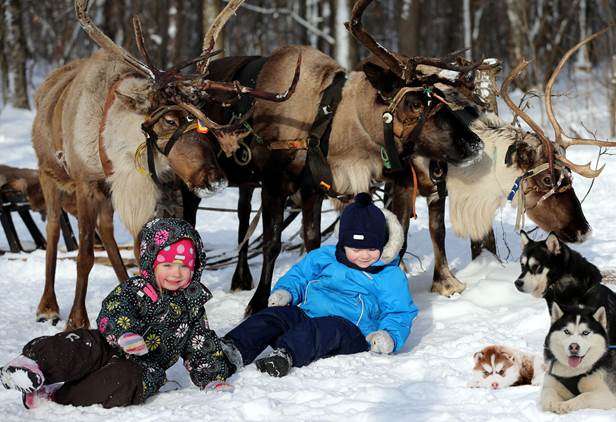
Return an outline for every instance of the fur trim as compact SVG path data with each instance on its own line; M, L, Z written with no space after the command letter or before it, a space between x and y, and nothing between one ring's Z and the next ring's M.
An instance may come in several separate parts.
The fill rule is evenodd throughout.
M380 259L384 264L390 263L399 253L404 243L404 236L403 229L396 216L390 211L386 209L381 209L385 216L389 236L388 240L383 249ZM338 237L339 229L339 222L337 222L334 229L334 236Z
M380 210L384 213L389 233L389 237L387 242L383 249L380 260L386 264L390 263L399 253L404 243L404 236L403 229L395 214L386 209Z

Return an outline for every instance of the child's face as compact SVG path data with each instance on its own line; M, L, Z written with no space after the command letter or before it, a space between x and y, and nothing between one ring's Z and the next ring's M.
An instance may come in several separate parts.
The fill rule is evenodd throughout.
M157 284L162 288L171 291L182 289L188 286L192 277L192 272L189 267L181 263L171 263L165 262L157 265L155 271L154 271Z
M346 247L344 247L347 259L352 263L356 265L361 268L367 268L378 260L380 256L380 251L377 249L365 249Z

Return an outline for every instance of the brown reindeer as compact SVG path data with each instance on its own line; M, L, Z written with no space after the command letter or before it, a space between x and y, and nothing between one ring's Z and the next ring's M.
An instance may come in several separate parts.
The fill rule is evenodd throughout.
M44 193L48 215L45 289L37 310L38 319L58 319L59 311L54 290L54 278L59 228L60 191L75 193L79 231L79 249L77 261L77 284L74 302L67 323L67 329L89 326L85 303L88 275L93 264L93 242L94 226L98 221L101 238L114 266L121 261L115 242L112 227L113 209L118 212L122 221L135 239L142 226L153 216L161 192L159 182L172 175L183 181L189 189L198 194L217 190L227 185L224 175L214 158L212 146L198 130L202 123L223 132L226 128L210 120L194 105L210 94L240 90L244 87L234 83L221 84L198 75L182 75L180 70L198 61L205 62L214 54L212 41L202 55L165 71L155 68L146 50L139 21L134 19L136 41L145 63L135 58L103 34L86 13L87 0L75 0L75 7L78 20L85 31L103 50L92 54L89 58L76 60L52 72L38 90L35 96L37 111L33 127L33 143L39 164L41 185ZM242 0L233 0L224 8L208 30L205 38L213 41L229 18L241 4ZM282 102L287 96L249 90L248 95ZM125 269L115 272L120 280L127 279Z
M483 144L448 107L433 101L425 91L439 81L455 85L464 83L464 77L455 82L432 76L425 79L411 69L401 70L396 55L382 48L371 50L378 58L364 64L362 71L347 72L331 58L317 50L304 46L288 46L277 49L267 58L236 57L215 61L210 65L208 75L215 79L233 79L257 60L264 60L260 72L255 76L257 88L270 91L279 91L287 84L297 56L302 55L301 79L297 85L294 96L284 103L258 102L252 107L252 130L256 136L246 142L253 158L244 166L240 166L232 159L221 159L220 163L231 183L240 185L240 201L238 209L240 221L239 239L245 236L253 186L260 183L262 190L264 253L262 270L258 287L246 310L248 314L265 307L270 290L275 260L280 251L284 204L289 195L299 190L304 205L303 222L304 240L309 251L320 244L320 212L322 199L306 171L311 127L317 116L322 94L340 74L346 77L337 108L331 122L327 158L333 177L333 186L330 191L342 196L369 190L372 180L383 180L384 114L389 111L397 150L445 160L453 164L471 164L482 152ZM253 284L243 247L232 284L232 289L251 289ZM393 208L408 227L409 208L406 196L398 195ZM362 10L357 13L354 7L353 27L366 38L359 21ZM475 68L446 64L464 76ZM229 72L230 61L236 64L236 72ZM415 58L433 64L442 64L438 61Z
M453 230L459 236L479 240L483 239L492 228L492 223L497 209L505 205L508 195L519 177L520 186L513 203L517 207L520 218L525 212L542 230L555 232L560 238L568 242L583 242L591 231L571 183L571 170L585 177L597 177L601 170L591 170L588 164L581 166L570 162L564 155L564 148L571 145L595 145L603 147L614 147L615 142L566 138L552 112L551 91L554 82L569 57L581 46L600 34L600 32L587 38L566 53L548 81L544 98L549 119L555 131L555 142L550 142L540 127L509 98L508 89L511 82L525 68L525 61L512 70L502 85L501 95L511 109L525 121L534 131L528 132L505 122L494 114L483 114L471 124L471 128L485 142L485 149L481 159L473 165L465 168L450 167L446 180L449 199L450 217ZM438 196L435 184L430 180L427 160L415 156L413 162L418 174L419 194L426 197L428 203L431 235L434 249L435 263L432 291L445 295L461 292L465 286L450 273L445 252L445 227L444 223L445 199ZM553 162L554 174L550 173L550 162Z

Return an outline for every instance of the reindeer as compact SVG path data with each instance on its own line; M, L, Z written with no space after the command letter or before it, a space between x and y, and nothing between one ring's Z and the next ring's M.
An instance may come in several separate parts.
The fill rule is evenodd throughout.
M241 167L231 157L218 160L232 183L240 185L240 199L238 210L240 222L239 239L243 238L248 227L247 220L250 210L250 197L254 186L259 183L262 188L264 255L260 280L257 289L245 312L249 314L265 307L270 290L274 263L280 251L283 211L286 197L299 190L302 198L304 240L308 251L320 244L320 213L322 197L312 181L307 170L313 164L308 157L312 151L310 144L311 127L318 114L322 94L338 78L345 77L339 103L330 123L327 163L331 171L333 183L330 189L326 188L328 195L343 198L369 189L373 180L384 180L382 152L385 147L384 123L390 123L398 152L404 152L445 160L454 165L469 165L480 156L484 144L450 109L430 96L430 90L437 81L456 86L464 85L468 76L478 65L462 67L433 59L413 58L419 63L435 65L458 71L461 77L454 81L431 75L425 78L413 68L405 66L397 55L377 45L361 26L361 14L367 3L358 1L353 10L352 30L377 57L365 63L361 71L347 72L331 58L317 50L304 46L288 46L277 49L268 58L235 57L212 62L207 74L214 79L234 78L256 60L264 60L256 81L256 88L278 92L287 81L298 54L302 57L301 72L302 78L297 85L294 96L284 103L260 102L252 106L251 131L256 137L243 141L253 158ZM232 281L232 289L252 289L252 279L246 258L245 244ZM394 211L408 227L408 197L398 195L394 201ZM239 138L247 134L241 133L226 153L240 147ZM235 62L236 72L228 72ZM324 142L323 137L315 142Z
M588 164L582 166L570 162L564 154L567 147L573 145L594 145L604 147L615 147L616 143L605 141L569 138L565 136L553 113L551 93L554 82L568 59L577 49L605 31L600 31L582 41L567 52L555 69L546 85L544 99L549 119L555 131L555 142L550 141L539 126L510 99L508 92L510 84L528 63L524 61L513 69L502 84L501 95L511 109L526 122L534 131L528 132L505 122L494 114L483 114L471 124L471 128L486 144L480 161L465 168L451 167L446 178L452 228L458 236L479 240L483 239L492 228L492 223L497 209L505 205L509 193L516 194L514 202L518 212L517 230L521 224L524 213L544 230L554 232L563 240L569 242L584 242L591 230L572 187L571 171L590 178L598 177L602 169L592 170ZM419 194L426 197L429 210L429 223L435 258L435 264L432 291L448 296L463 291L466 286L453 276L448 266L444 246L445 234L444 215L446 198L438 196L435 184L430 180L427 160L414 156L413 163L418 174Z
M37 310L38 320L58 320L59 312L54 290L54 278L59 230L60 192L75 193L79 231L79 248L77 260L77 284L74 302L65 328L90 327L85 304L88 275L93 264L93 242L94 226L98 220L101 238L120 281L127 278L113 235L112 218L114 208L132 236L136 238L141 228L154 214L161 190L161 180L173 176L179 178L190 190L200 195L226 187L226 180L214 157L212 146L199 131L203 124L221 133L232 126L216 125L196 105L211 93L240 90L248 95L274 101L285 101L292 92L292 87L283 95L247 89L236 83L219 83L198 75L182 75L180 70L199 61L206 68L210 57L218 53L213 50L214 41L225 23L241 4L241 0L230 1L213 22L205 37L209 45L200 56L165 71L155 68L146 50L139 19L133 19L136 41L145 63L137 59L102 33L87 14L88 0L75 0L75 8L78 20L85 31L103 49L86 58L73 61L51 73L38 90L35 97L37 112L34 122L32 140L38 160L41 184L46 202L48 219L47 224L46 280L45 289Z

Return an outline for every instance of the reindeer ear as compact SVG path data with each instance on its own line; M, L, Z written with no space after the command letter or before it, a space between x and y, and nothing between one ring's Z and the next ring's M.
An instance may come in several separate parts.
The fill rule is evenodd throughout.
M557 236L552 232L550 232L550 233L546 239L546 245L548 250L551 254L556 255L560 254L561 251L561 247L560 242Z
M512 151L509 158L510 158L511 162L516 164L519 168L525 171L529 169L534 167L535 163L535 150L532 146L525 142L521 141L517 141L514 145L515 145L515 151ZM507 154L509 155L510 151L508 149Z
M129 81L122 83L120 87L115 92L116 96L124 105L126 107L132 111L142 114L148 114L152 110L154 101L153 96L152 84L148 81Z
M379 92L386 96L391 96L399 86L399 78L392 72L372 62L365 62L362 69L371 85Z
M601 307L597 309L593 315L593 318L602 325L605 330L607 331L607 317L605 307L601 306Z
M564 315L564 314L562 310L556 302L553 302L551 309L551 321L552 325L554 323Z
M532 242L532 241L528 235L524 230L521 230L520 232L520 236L522 244L522 248L523 247Z

